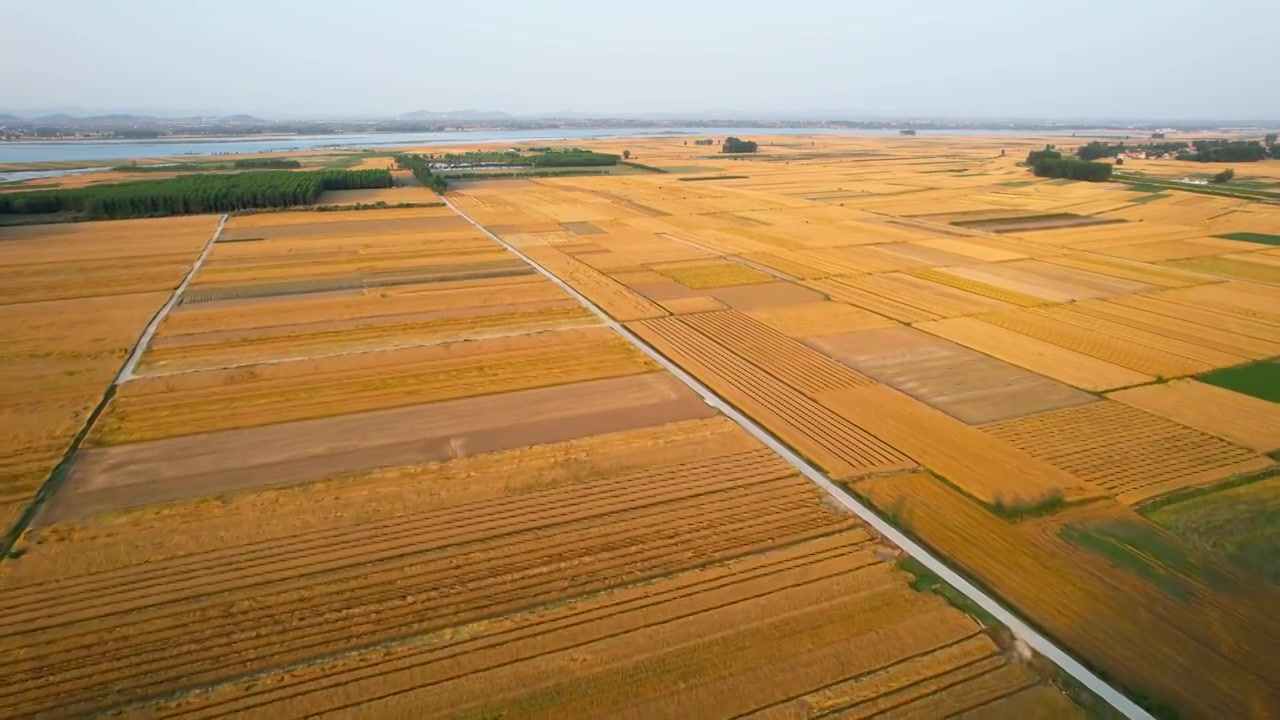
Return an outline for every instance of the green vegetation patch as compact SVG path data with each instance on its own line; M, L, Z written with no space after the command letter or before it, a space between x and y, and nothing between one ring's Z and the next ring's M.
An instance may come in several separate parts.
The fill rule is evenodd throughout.
M1225 239L1243 241L1273 245L1280 245L1280 235L1262 233L1246 232L1235 232L1231 233L1215 235L1214 237Z
M1280 357L1213 371L1197 376L1200 381L1269 401L1280 403Z
M1007 501L1002 497L997 497L990 507L991 511L1004 519L1014 521L1051 514L1065 507L1067 503L1063 494L1059 491L1054 491L1037 500L1013 502Z
M1039 181L1031 180L1021 180L1019 181L1009 181L997 183L1002 186L1015 187L1021 187L1035 184Z
M1134 199L1131 202L1135 204L1143 204L1172 196L1167 193L1156 193Z
M1122 189L1126 191L1153 193L1157 193L1161 192L1165 189L1160 186L1148 183L1137 183L1124 188Z
M1280 470L1271 470L1173 498L1169 501L1140 508L1140 512L1152 521L1197 547L1217 555L1271 583L1280 586Z
M997 619L966 596L945 582L918 560L904 553L897 560L896 567L912 576L908 584L916 592L931 592L940 596L954 607L978 619L989 628L1002 627Z
M1164 532L1156 525L1120 519L1095 521L1068 525L1060 529L1060 536L1072 544L1105 559L1112 565L1142 578L1171 597L1186 602L1194 601L1194 583L1199 583L1215 590L1227 592L1237 589L1232 577L1218 568L1189 555L1175 537Z
M718 175L716 176L709 176L687 177L678 178L679 181L686 182L711 181L716 180L746 179L750 176L738 175Z

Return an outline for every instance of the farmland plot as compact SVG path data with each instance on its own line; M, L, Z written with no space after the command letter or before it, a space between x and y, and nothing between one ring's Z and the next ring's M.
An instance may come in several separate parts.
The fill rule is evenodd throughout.
M1089 480L1111 491L1120 500L1130 504L1178 489L1209 483L1272 466L1272 460L1247 449L1124 404L1113 402L1100 402L1048 412L984 426L987 432L1055 466Z

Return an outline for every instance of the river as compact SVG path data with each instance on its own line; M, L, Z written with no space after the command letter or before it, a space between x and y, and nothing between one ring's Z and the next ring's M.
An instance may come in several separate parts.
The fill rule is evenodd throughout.
M725 128L553 128L530 130L514 130L274 136L194 139L116 140L0 141L0 164L112 161L215 154L238 154L337 149L378 149L390 147L504 142L523 143L542 141L634 137L687 136L713 137L766 135L899 135L898 130L749 127ZM1068 131L958 130L920 130L921 135L1038 136L1070 134Z

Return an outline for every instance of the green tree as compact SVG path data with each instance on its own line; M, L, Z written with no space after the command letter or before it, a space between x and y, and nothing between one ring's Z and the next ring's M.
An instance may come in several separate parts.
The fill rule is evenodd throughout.
M631 155L631 151L629 149L623 151L623 158L626 159L630 159Z
M1229 168L1215 175L1212 179L1214 183L1224 184L1230 182L1234 176L1234 169Z

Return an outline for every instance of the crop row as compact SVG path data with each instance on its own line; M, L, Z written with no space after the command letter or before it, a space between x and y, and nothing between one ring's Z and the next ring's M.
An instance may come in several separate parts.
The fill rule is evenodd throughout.
M642 338L786 442L836 476L844 477L909 467L914 464L896 450L722 346L713 339L699 333L679 319L668 318L633 324L633 328Z
M32 699L51 683L68 682L61 694L64 703L83 682L86 701L108 681L121 693L128 681L152 683L169 671L169 681L196 682L206 673L225 674L225 656L233 646L242 666L254 647L259 648L258 663L344 650L351 638L381 633L396 637L408 628L385 620L399 613L420 623L452 616L461 608L474 615L503 602L545 602L566 591L563 572L571 568L573 581L588 588L609 586L631 573L670 572L670 565L690 562L682 548L701 547L708 558L772 536L832 527L830 518L812 511L811 489L784 477L707 494L702 487L676 489L640 505L633 498L577 510L577 517L565 517L517 531L495 534L495 521L472 532L473 540L423 543L416 535L391 534L379 542L274 563L248 576L237 567L201 575L192 583L172 583L96 596L99 604L58 614L35 638L27 628L9 644L37 644L23 653L29 662ZM359 617L374 608L377 619L360 632ZM68 673L61 681L43 675L52 667ZM104 659L118 661L109 671L100 666ZM558 577L545 574L549 565L559 568ZM207 615L207 627L192 619ZM282 635L292 639L280 646Z
M801 392L810 395L824 391L870 384L870 380L823 355L743 314L733 311L723 311L686 316L683 320L688 325Z
M253 711L306 708L336 710L348 702L369 702L413 691L440 691L443 687L550 655L605 642L616 642L671 626L700 621L715 613L732 613L736 607L774 599L794 601L817 587L841 587L849 593L884 586L893 579L869 551L861 550L844 535L826 535L741 556L730 565L709 564L687 573L670 575L648 584L629 584L606 593L539 609L536 615L514 615L508 622L477 625L465 633L428 638L345 663L340 659L289 672L289 682L261 684L252 687L230 686L217 695L193 698L188 708L176 703L160 716L220 717Z
M987 425L985 431L1036 457L1123 496L1137 497L1149 494L1148 488L1163 488L1169 483L1190 484L1224 478L1242 472L1268 466L1270 462L1251 451L1215 437L1120 403L1104 401Z

